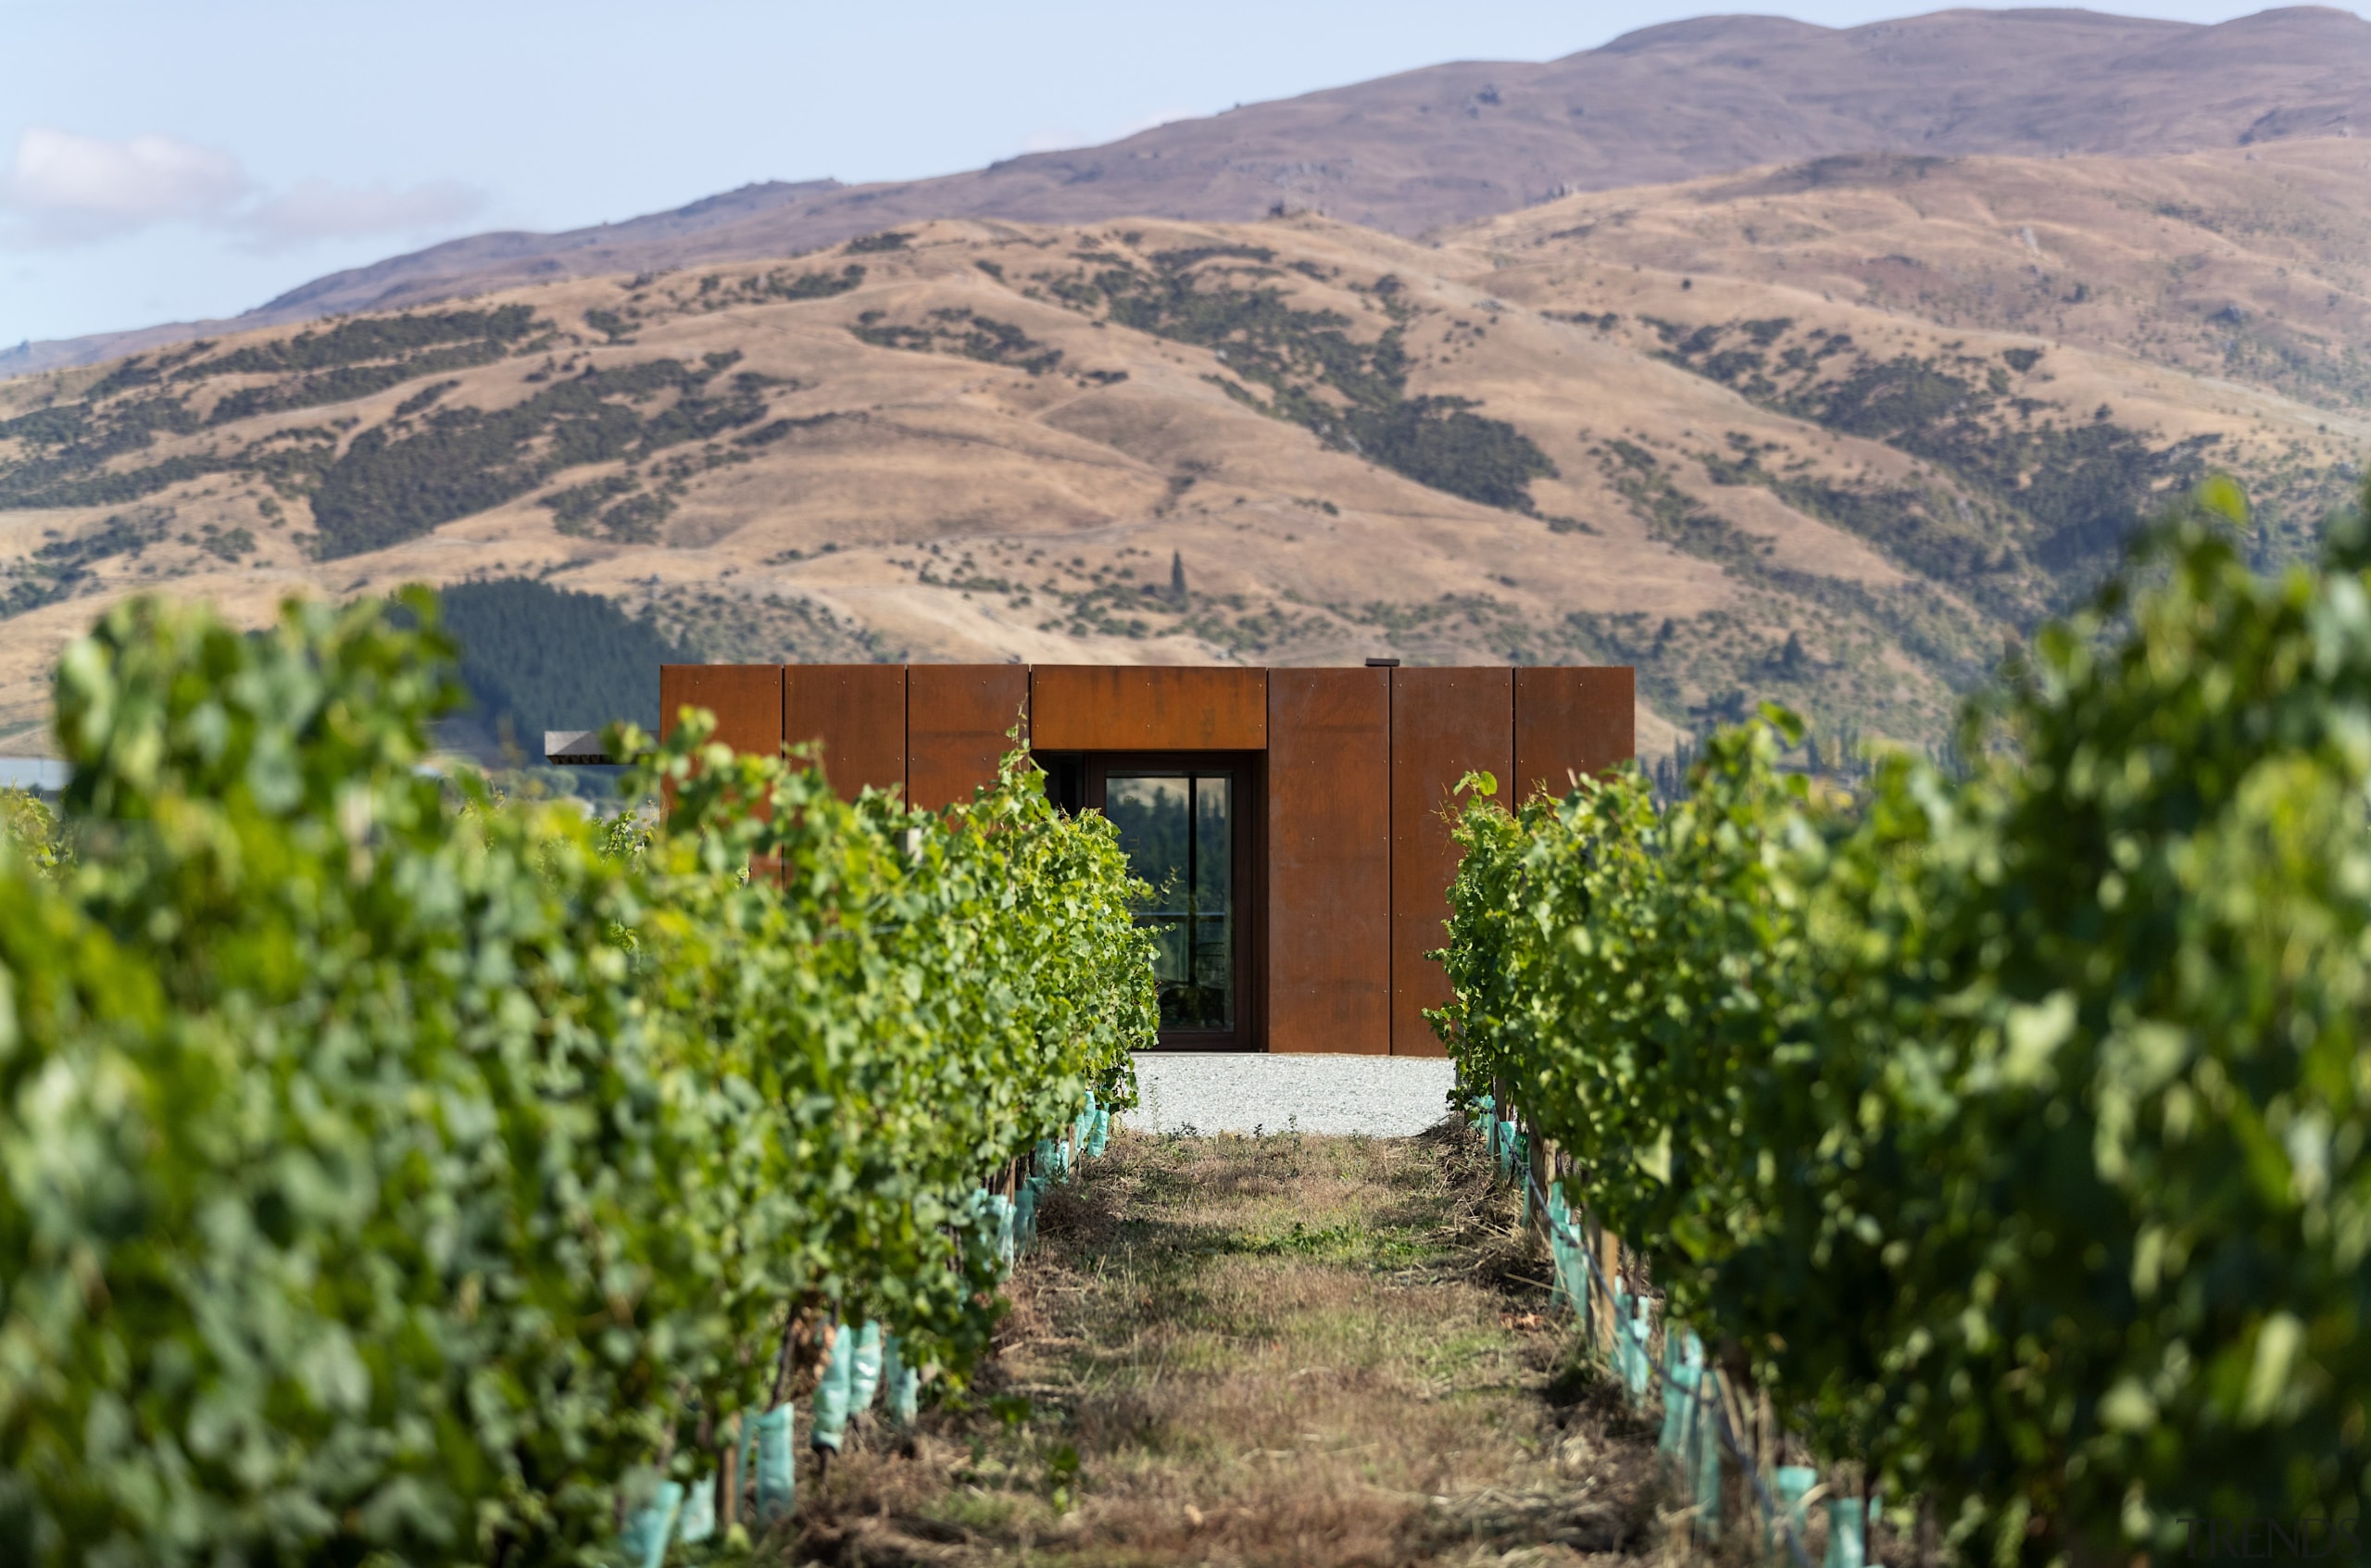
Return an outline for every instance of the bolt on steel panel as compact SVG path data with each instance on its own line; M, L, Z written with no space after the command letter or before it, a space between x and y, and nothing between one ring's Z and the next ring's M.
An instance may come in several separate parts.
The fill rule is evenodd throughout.
M1514 770L1510 786L1501 788L1500 799L1512 809L1542 788L1560 797L1571 788L1572 778L1603 771L1635 757L1635 670L1629 667L1531 667L1514 671Z
M1390 671L1379 669L1274 669L1268 678L1268 1049L1281 1051L1386 1055L1391 1049Z
M784 668L783 734L792 746L820 740L822 746L821 761L827 777L842 798L852 800L868 785L884 790L902 787L906 779L907 671L904 665L794 665Z
M778 756L783 743L782 666L703 664L699 665L662 665L660 671L660 738L671 734L684 707L706 708L715 714L718 725L713 737L741 753Z
M662 665L660 671L660 720L662 739L673 732L684 708L705 708L713 712L718 723L711 739L731 746L736 753L777 757L783 746L783 670L779 665ZM778 874L779 867L769 856L753 867L761 880ZM671 812L675 804L672 788L666 790L665 809ZM759 814L771 818L771 801L760 801Z
M1266 671L1255 669L1161 666L1035 666L1030 671L1032 744L1046 751L1257 751L1267 745Z
M906 766L909 800L930 810L970 797L974 787L993 783L1002 755L1014 745L1007 734L1020 725L1023 746L1028 742L1026 710L1029 696L1029 671L1022 665L917 665L907 666Z
M1446 1050L1422 1010L1446 1005L1451 991L1442 965L1424 956L1447 945L1448 889L1461 859L1443 811L1461 810L1466 799L1454 794L1459 780L1470 771L1487 771L1505 790L1514 775L1514 671L1508 668L1403 668L1392 671L1391 770L1392 979L1391 1049L1394 1055L1440 1057Z

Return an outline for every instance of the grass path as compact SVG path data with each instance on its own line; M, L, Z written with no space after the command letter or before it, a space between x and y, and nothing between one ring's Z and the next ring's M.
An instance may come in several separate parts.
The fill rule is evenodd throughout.
M1418 1139L1125 1136L1042 1209L1040 1240L1011 1285L1014 1311L968 1409L929 1413L906 1454L877 1435L817 1479L803 1474L797 1560L853 1563L1239 1564L1561 1563L1649 1552L1657 1538L1652 1436L1567 1365L1569 1322L1547 1317L1545 1265L1515 1225L1512 1197L1491 1186L1478 1140L1445 1127Z

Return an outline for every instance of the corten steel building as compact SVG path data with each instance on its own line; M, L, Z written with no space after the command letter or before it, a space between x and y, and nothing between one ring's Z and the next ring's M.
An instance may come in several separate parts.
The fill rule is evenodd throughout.
M1448 999L1444 970L1423 955L1444 945L1445 891L1458 859L1442 809L1466 771L1491 771L1506 803L1619 763L1634 755L1634 671L1627 668L1236 668L915 665L666 665L659 681L663 723L690 705L717 714L720 739L745 752L820 739L825 773L842 794L894 785L922 808L943 807L991 779L1019 724L1058 804L1106 813L1154 895L1137 917L1157 937L1164 1048L1441 1056L1442 1047L1421 1012Z

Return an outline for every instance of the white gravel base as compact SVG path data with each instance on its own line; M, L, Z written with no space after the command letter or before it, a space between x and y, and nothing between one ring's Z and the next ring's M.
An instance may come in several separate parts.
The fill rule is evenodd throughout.
M1129 1127L1160 1133L1265 1133L1361 1134L1380 1136L1410 1136L1438 1122L1447 1112L1446 1098L1454 1081L1453 1066L1445 1060L1339 1055L1157 1052L1135 1054L1140 1105L1120 1118Z

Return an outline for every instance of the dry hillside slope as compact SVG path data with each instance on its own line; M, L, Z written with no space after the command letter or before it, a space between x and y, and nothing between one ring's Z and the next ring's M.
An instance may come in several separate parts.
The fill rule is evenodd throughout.
M1672 185L1575 196L1470 226L1459 242L1543 279L1565 257L1726 277L1913 314L1938 323L2026 333L2154 360L2193 374L2248 382L2340 410L2371 406L2371 141L2327 137L2155 158L1843 157Z
M1566 192L1606 190L1849 154L2154 156L2335 135L2371 120L2371 23L2336 8L2284 7L2211 27L2066 9L1953 10L1835 31L1771 16L1711 17L1650 28L1552 62L1455 62L1162 126L1101 147L1029 155L947 178L845 187L831 180L760 184L628 222L549 234L481 234L314 281L232 322L184 324L0 351L0 374L89 362L198 335L413 305L537 282L792 256L890 225L960 218L1087 225L1131 216L1243 222L1280 207L1409 235L1523 207Z
M1806 708L1822 728L1926 740L2009 635L2099 571L2139 508L2217 462L2262 483L2351 454L2371 428L2278 395L2031 334L1941 326L1815 293L1587 257L1503 267L1487 245L1431 247L1305 216L1247 226L1141 222L1085 229L931 223L791 262L546 284L445 307L196 343L167 353L0 383L0 745L38 746L50 661L105 603L146 586L205 594L256 621L282 596L525 575L608 595L721 658L1322 662L1394 652L1411 660L1637 662L1648 747L1767 696ZM2264 550L2300 544L2294 521Z

